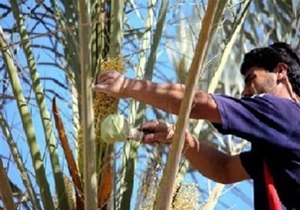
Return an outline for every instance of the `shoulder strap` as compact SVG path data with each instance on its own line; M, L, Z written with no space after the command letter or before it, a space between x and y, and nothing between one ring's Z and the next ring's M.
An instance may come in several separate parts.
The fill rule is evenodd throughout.
M282 210L281 203L279 197L277 193L277 191L274 185L273 178L265 161L264 162L264 174L266 186L267 195L269 203L270 210Z

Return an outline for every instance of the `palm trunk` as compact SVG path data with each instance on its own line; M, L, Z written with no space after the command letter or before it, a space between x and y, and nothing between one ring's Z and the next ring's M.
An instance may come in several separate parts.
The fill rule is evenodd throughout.
M179 167L178 167L182 149L184 143L185 133L189 116L191 109L192 100L194 97L196 84L198 80L199 75L202 68L203 62L207 53L210 39L213 35L213 22L216 9L218 5L218 1L209 1L208 4L207 10L204 17L202 27L200 31L198 42L196 48L195 54L192 62L188 76L187 81L185 96L181 104L178 120L176 124L176 128L166 166L164 170L162 179L160 185L159 189L156 196L156 203L154 207L155 210L166 210L170 209L174 187L176 175Z
M81 111L83 135L84 149L84 187L85 209L88 210L97 210L97 181L96 162L95 143L94 120L93 105L92 86L91 63L90 44L91 36L90 21L89 17L90 13L89 9L90 7L88 0L79 0L79 38L81 69Z

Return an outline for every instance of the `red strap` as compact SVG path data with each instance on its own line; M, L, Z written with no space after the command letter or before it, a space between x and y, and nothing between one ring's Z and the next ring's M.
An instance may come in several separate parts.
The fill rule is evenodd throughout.
M264 162L264 174L266 186L267 194L269 202L270 210L282 210L281 203L275 187L274 184L272 175L271 175L267 165L265 161Z

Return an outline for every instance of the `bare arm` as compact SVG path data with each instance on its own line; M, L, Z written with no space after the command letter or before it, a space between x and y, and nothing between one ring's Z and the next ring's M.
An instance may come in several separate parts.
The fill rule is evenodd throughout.
M179 113L180 105L184 97L185 86L181 84L160 84L145 80L136 80L127 78L120 74L115 72L107 72L100 74L98 80L98 85L95 86L95 90L98 91L105 92L113 96L120 98L132 98L168 112L168 113L177 114ZM215 102L211 96L205 92L197 91L194 98L192 106L191 117L199 119L206 119L212 122L220 123L220 116Z
M191 164L203 175L215 181L220 183L227 184L237 182L248 179L250 179L250 177L242 165L240 159L240 155L231 156L221 152L205 144L201 143L195 139L189 134L186 135L185 147L183 151L184 156L188 159Z
M186 132L185 145L184 143L183 154L198 171L205 176L217 182L226 184L240 181L251 178L250 177L242 166L239 155L234 156L230 156L215 149L198 141L188 132ZM140 130L147 131L143 139L143 143L148 144L160 143L169 144L171 141L174 134L173 127L166 124L162 122L154 121L149 121L141 126Z

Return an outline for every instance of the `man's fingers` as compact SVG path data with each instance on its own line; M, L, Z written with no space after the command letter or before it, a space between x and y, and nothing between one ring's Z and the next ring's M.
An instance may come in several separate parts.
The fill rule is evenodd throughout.
M102 72L98 75L97 79L97 83L102 83L106 81L114 78L113 75L116 74L114 71L104 71L106 72Z
M97 92L101 91L102 93L103 91L106 92L104 91L108 88L108 84L104 83L100 84L97 84L92 87L93 90Z
M110 74L101 74L98 78L97 83L101 83L100 84L109 80L113 79L112 75Z
M141 125L139 129L144 132L148 133L151 132L155 132L156 129L157 131L158 121L152 120L150 121L149 121Z
M148 144L158 143L169 144L170 142L170 140L166 138L166 133L164 132L158 132L156 133L149 133L143 136L142 141L143 143Z
M143 143L148 144L158 143L169 144L172 138L174 133L172 127L163 122L158 121L154 120L151 120L141 125L139 129L141 131L144 133L143 140L142 138Z

